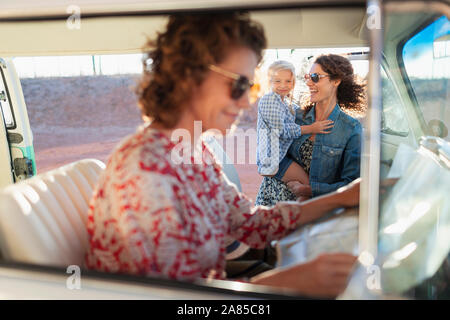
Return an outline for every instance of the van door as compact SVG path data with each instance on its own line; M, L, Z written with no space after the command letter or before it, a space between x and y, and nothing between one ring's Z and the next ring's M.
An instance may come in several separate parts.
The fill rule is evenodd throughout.
M36 174L36 168L32 134L30 127L29 121L21 85L12 61L8 59L0 59L0 99L2 119L0 142L1 160L0 186L28 178Z
M5 186L14 182L13 172L11 164L11 159L9 145L7 138L7 133L5 121L5 117L3 111L3 102L4 104L3 95L4 91L2 87L3 82L0 80L0 114L1 118L0 123L0 188Z

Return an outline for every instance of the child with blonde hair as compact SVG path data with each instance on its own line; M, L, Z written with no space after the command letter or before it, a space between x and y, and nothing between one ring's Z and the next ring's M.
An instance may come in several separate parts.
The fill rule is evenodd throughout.
M293 181L298 181L303 184L309 185L309 178L308 174L301 165L296 162L286 154L294 139L299 138L302 134L323 133L329 133L328 129L332 128L333 124L332 120L325 120L316 122L310 125L301 125L295 124L296 112L299 107L293 100L293 91L295 84L295 68L292 63L282 60L278 60L271 64L268 70L268 74L271 91L263 96L260 100L258 104L257 137L257 157L258 173L264 176L270 176L287 183ZM301 201L306 198L300 198Z

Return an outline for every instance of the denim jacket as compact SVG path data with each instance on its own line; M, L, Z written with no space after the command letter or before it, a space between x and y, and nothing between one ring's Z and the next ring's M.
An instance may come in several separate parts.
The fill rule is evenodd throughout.
M313 197L328 193L336 190L352 181L360 176L360 164L362 127L359 121L344 113L337 104L327 119L334 121L334 125L330 133L326 134L316 134L313 149L309 177ZM289 155L297 162L300 163L300 148L304 141L309 138L312 134L304 134L294 140L288 151ZM297 110L296 115L296 123L300 125L307 125L312 124L315 120L315 106L303 117L303 110Z

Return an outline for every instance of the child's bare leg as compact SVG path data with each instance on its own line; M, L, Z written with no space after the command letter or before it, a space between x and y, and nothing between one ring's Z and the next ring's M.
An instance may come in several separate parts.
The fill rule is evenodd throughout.
M297 162L292 162L288 168L282 179L282 181L286 183L293 193L298 197L297 200L302 201L309 199L309 197L301 195L297 193L298 188L296 188L299 184L309 185L309 176L301 166Z
M282 179L282 181L286 183L292 181L298 181L303 184L309 185L309 177L307 173L305 171L298 163L294 162L292 162L289 166L284 175Z

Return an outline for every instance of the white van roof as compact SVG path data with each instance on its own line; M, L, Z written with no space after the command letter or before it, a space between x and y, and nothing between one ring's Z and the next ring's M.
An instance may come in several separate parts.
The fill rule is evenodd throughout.
M89 15L109 13L138 12L161 12L187 10L242 8L246 8L287 7L297 5L311 6L324 5L352 5L356 4L363 5L367 2L363 0L248 0L244 1L240 0L41 0L37 1L23 0L0 0L0 19L9 19L13 18L65 16L69 7L75 5L81 9L82 14Z
M263 10L251 11L252 18L262 23L265 28L269 48L359 47L367 46L366 9L363 1L328 1L320 0L310 1L288 0L275 1L261 0L224 0L220 1L200 0L155 0L151 1L137 0L126 1L120 0L52 0L32 1L18 0L14 1L0 0L0 35L1 33L0 57L23 56L97 54L138 53L142 51L142 47L148 38L154 38L157 32L163 30L168 17L155 14L198 9L209 10L224 8L241 8L245 2L245 8L267 8L271 6L277 8L291 6L288 10ZM80 10L79 29L70 28L70 16L74 13L73 6L75 2ZM293 8L303 3L305 7ZM338 5L329 7L329 3Z

